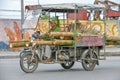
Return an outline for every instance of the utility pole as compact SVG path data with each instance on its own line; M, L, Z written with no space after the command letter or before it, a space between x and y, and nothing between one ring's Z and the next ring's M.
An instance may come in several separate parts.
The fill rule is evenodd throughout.
M24 33L23 29L24 17L24 0L21 0L21 26L22 34L22 38L25 38L23 37Z
M38 0L38 4L40 4L40 1Z
M21 0L21 30L23 27L22 26L24 22L24 0Z

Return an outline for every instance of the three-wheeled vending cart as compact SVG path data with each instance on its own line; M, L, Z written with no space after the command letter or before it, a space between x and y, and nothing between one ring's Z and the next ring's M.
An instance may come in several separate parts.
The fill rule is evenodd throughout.
M99 65L99 60L104 59L105 59L104 53L103 56L102 58L100 52L101 49L105 49L105 36L104 38L105 32L105 26L104 13L105 9L103 6L86 4L82 4L76 3L78 4L72 3L68 3L70 4L64 3L66 4L58 4L42 5L38 5L26 6L29 15L27 17L25 21L24 26L28 26L24 28L24 32L30 29L27 22L32 23L32 27L34 25L35 29L34 27L35 32L36 33L32 34L32 38L28 41L24 41L26 40L15 42L11 42L10 45L12 47L24 47L20 54L20 66L23 71L29 73L35 71L39 63L51 64L58 63L65 69L69 69L73 66L75 62L81 62L84 69L88 71L92 71L96 65ZM50 46L50 52L52 53L47 52L50 54L51 61L46 61L45 54L46 46ZM97 14L101 15L101 19L97 20L98 18ZM103 26L101 26L97 25L99 24ZM35 23L35 19L37 20Z

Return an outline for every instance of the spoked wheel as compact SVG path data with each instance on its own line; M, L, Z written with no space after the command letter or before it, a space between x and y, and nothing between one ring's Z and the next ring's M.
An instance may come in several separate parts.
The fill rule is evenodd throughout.
M31 73L35 71L38 66L38 60L37 56L33 56L32 58L32 54L28 53L23 54L20 58L20 66L23 71L27 73Z
M74 64L74 60L73 62L70 58L70 54L69 51L61 51L60 55L61 55L65 56L65 60L64 61L66 62L62 63L61 62L61 66L65 69L70 69Z
M83 52L82 57L82 64L83 68L87 71L91 71L95 68L97 61L97 57L95 53L93 53L95 52L90 50L92 49L88 50L87 50Z
M74 64L74 62L72 61L66 61L65 63L61 63L61 66L65 69L70 69Z

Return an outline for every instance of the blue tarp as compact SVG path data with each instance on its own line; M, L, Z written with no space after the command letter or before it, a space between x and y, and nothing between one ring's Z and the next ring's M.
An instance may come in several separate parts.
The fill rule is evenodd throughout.
M0 50L9 50L9 47L5 42L1 41L0 42Z

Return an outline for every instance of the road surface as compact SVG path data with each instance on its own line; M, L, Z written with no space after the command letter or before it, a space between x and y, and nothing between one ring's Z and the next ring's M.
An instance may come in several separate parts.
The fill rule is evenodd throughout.
M107 57L107 59L102 61L100 61L100 65L95 67L96 68L92 71L84 71L80 62L76 62L74 66L69 70L66 70L62 68L59 64L39 64L39 65L37 69L34 73L24 73L20 68L19 62L19 58L13 59L0 59L0 80L120 80L120 57Z

